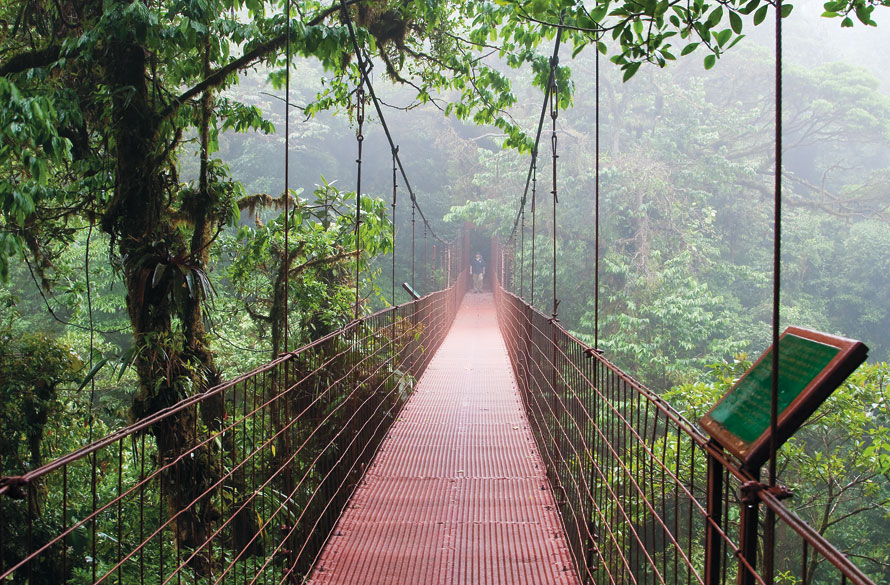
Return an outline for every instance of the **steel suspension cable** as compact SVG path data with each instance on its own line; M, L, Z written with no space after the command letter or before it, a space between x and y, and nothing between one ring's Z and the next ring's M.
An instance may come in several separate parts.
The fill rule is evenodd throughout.
M519 223L522 209L524 209L529 188L533 173L533 168L535 164L544 121L550 99L554 72L553 68L551 68L550 77L548 81L539 118L534 145L532 151L532 160L530 163L525 186L523 194L520 201L520 210L518 211L508 240L513 239ZM555 59L558 63L558 56L563 29L562 25L564 12L560 19L560 24L558 28L553 53L550 60L551 64Z
M600 247L599 241L600 233L600 147L599 143L600 133L600 53L598 47L599 35L596 39L597 44L595 58L595 189L594 194L595 238L594 303L594 343L592 349L594 353L599 353L599 291ZM587 547L590 552L588 556L588 566L593 565L593 551L597 548L592 529L589 525ZM600 360L595 358L593 362L593 368L592 377L595 385L599 383ZM596 475L597 467L595 464L590 466L588 478L588 485L597 486ZM599 399L595 394L592 408L595 414L599 409ZM594 444L595 436L595 431L591 428L590 444ZM593 490L597 495L592 498L593 503L598 500L598 491L596 486Z
M290 217L289 194L289 148L290 88L291 38L291 21L290 16L291 0L286 0L285 5L286 35L285 100L285 137L284 146L285 150L284 209L284 218L285 222L284 229L284 305L283 326L284 330L283 343L283 353L287 353L289 345L289 284L290 262L289 235Z
M284 353L288 353L289 347L289 288L290 260L289 235L291 220L289 204L290 195L289 188L289 150L290 90L291 42L291 0L286 0L285 5L286 29L287 38L286 43L285 126L285 236L285 255L284 259L285 279L284 302ZM284 486L285 490L290 490L292 483L292 477L289 469L285 475ZM284 368L284 391L290 386L290 368ZM285 400L284 418L290 420L289 400ZM284 436L285 451L290 451L289 433Z
M395 305L396 255L396 217L397 195L397 170L396 155L399 148L397 145L392 153L393 163L393 179L392 210L392 226L391 230L392 240L392 267L391 290L391 305Z
M449 243L440 237L435 231L417 202L415 194L411 186L398 153L394 140L387 124L378 98L368 75L368 66L369 62L363 55L358 43L351 17L346 6L346 0L340 0L341 9L353 46L359 71L361 76L361 80L367 87L382 127L392 150L407 190L412 201L426 226L434 238L445 244Z
M532 188L531 211L532 220L531 233L531 260L530 297L530 305L534 306L535 286L535 259L536 237L536 187L537 151L534 150L532 164Z
M520 286L519 295L522 299L524 295L524 267L525 247L524 243L525 239L525 216L524 205L521 211L520 243Z
M553 309L551 315L554 321L558 319L558 309L559 301L557 295L557 206L558 202L557 185L557 161L558 157L557 150L557 126L559 93L558 82L556 76L556 72L558 65L558 57L554 56L551 62L551 71L550 76L552 87L550 94L550 115L552 122L551 144L552 150L552 244L552 273Z
M283 344L282 353L286 354L289 350L289 278L291 266L290 247L290 230L291 218L289 181L290 107L290 91L291 45L291 0L285 0L286 37L285 88L285 136L284 147L285 151L284 210L284 287ZM289 368L285 368L283 374L283 386L286 391L290 383L290 373ZM284 476L283 484L286 491L291 487L291 475L288 471ZM286 419L290 419L289 401L285 401L284 415ZM284 440L285 452L290 449L289 435L285 435ZM179 560L179 549L177 545L177 560Z
M87 238L85 256L85 268L88 308L90 328L90 356L89 360L90 372L92 372L93 366L94 338L94 319L91 292L90 267L90 245L93 228L93 223L91 219ZM94 424L93 406L95 398L95 371L90 380L90 392L88 410L89 423L88 444L92 444ZM91 483L92 509L95 510L98 504L97 477L96 471L97 467L97 458L95 452L92 456L91 471ZM96 558L97 542L97 533L95 523L92 524L90 532L90 544L92 558ZM91 575L94 583L97 575L97 569L94 565L91 569ZM28 550L32 548L29 542ZM29 567L29 582L31 576Z
M778 408L780 348L779 344L781 280L781 218L782 130L783 126L782 111L782 20L783 5L781 0L776 0L775 5L775 123L774 214L773 267L772 330L772 346L769 455L768 470L768 484L771 488L776 486L778 437ZM763 576L767 585L773 585L774 579L776 530L775 525L775 512L768 506L765 517L764 534Z
M599 351L599 283L600 261L600 174L599 170L600 165L600 53L597 46L595 64L595 249L594 300L595 304L594 311L594 350Z
M358 128L356 137L358 154L357 159L356 215L355 224L356 257L355 266L355 299L354 318L358 320L360 305L360 268L361 246L360 238L361 234L361 198L362 194L361 185L362 158L363 142L364 138L363 133L363 126L365 118L365 93L361 81L356 93L356 97L357 101L356 106L357 110L356 117L358 124Z
M772 381L770 439L769 486L776 485L776 464L779 372L779 351L781 248L781 206L782 140L782 12L782 0L776 0L775 31L775 130L774 209L773 289L772 308Z

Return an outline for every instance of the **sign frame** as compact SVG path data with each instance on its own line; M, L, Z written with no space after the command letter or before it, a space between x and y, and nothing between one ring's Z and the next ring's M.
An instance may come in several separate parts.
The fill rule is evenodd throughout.
M859 341L804 328L791 326L785 329L780 338L780 360L783 360L782 339L789 335L837 349L837 352L821 370L805 384L803 388L778 415L777 428L777 446L781 445L796 432L806 420L850 374L864 362L868 353L867 345ZM759 369L766 369L771 379L772 359L772 345L771 345L732 387L699 421L702 428L718 443L740 460L745 468L750 470L757 469L769 459L770 429L769 423L753 441L741 438L712 416L726 400L742 401L746 399L744 392L752 393L758 390L753 377L746 383L750 375ZM747 399L761 399L770 404L771 385L764 397L762 387L757 395L749 394ZM779 375L781 385L783 370L780 365Z

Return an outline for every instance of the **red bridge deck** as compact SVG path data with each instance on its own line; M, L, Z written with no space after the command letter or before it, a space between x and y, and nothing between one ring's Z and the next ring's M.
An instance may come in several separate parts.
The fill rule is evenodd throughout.
M309 583L316 584L521 584L578 584L552 495L519 398L490 295L467 295L449 334L392 429L321 556Z

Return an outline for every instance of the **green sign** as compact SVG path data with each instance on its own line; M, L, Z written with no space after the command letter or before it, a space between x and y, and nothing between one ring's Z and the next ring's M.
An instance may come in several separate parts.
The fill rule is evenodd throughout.
M772 350L769 350L764 356L710 413L710 418L744 443L753 443L770 427L770 403L772 384ZM786 333L779 342L779 381L778 412L782 413L826 367L839 352L840 348Z
M789 327L779 339L779 381L777 406L776 447L786 441L830 394L838 386L866 359L868 349L862 342L797 327ZM717 443L735 455L745 465L753 469L768 459L771 445L772 351L771 347L699 422Z

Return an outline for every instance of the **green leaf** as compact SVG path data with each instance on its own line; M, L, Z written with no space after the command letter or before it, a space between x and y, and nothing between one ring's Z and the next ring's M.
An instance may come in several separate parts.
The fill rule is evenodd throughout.
M685 56L694 52L699 45L701 43L695 42L697 43L691 43L685 46L681 52L681 56Z
M715 33L714 37L718 44L718 46L722 48L731 37L733 32L729 29L725 29L717 33Z
M729 50L737 44L743 39L744 39L746 35L738 35L729 45L725 50Z
M85 387L91 382L102 367L108 362L108 358L103 358L92 367L83 380L79 386L77 390L80 391Z
M782 18L786 18L792 13L794 6L790 4L783 4L782 7Z
M623 78L623 82L627 82L638 70L642 62L632 62L627 65L624 72Z
M752 0L746 4L740 11L742 14L747 15L754 11L760 4L760 0Z
M598 4L596 8L590 11L590 15L591 19L598 23L601 22L606 15L609 7L607 3L602 4Z
M574 49L572 53L572 58L574 59L578 54L582 52L587 45L587 42L579 42L577 46Z
M865 5L856 5L855 10L856 15L858 20L864 24L868 25L871 22L870 17L870 13L868 9Z
M736 34L740 34L743 28L743 23L741 18L738 13L734 12L730 12L729 17L730 23L732 30Z
M764 5L757 10L754 15L753 22L755 26L756 26L763 22L766 17L769 5Z
M707 71L713 68L716 62L716 56L713 54L708 54L704 59L704 66Z

